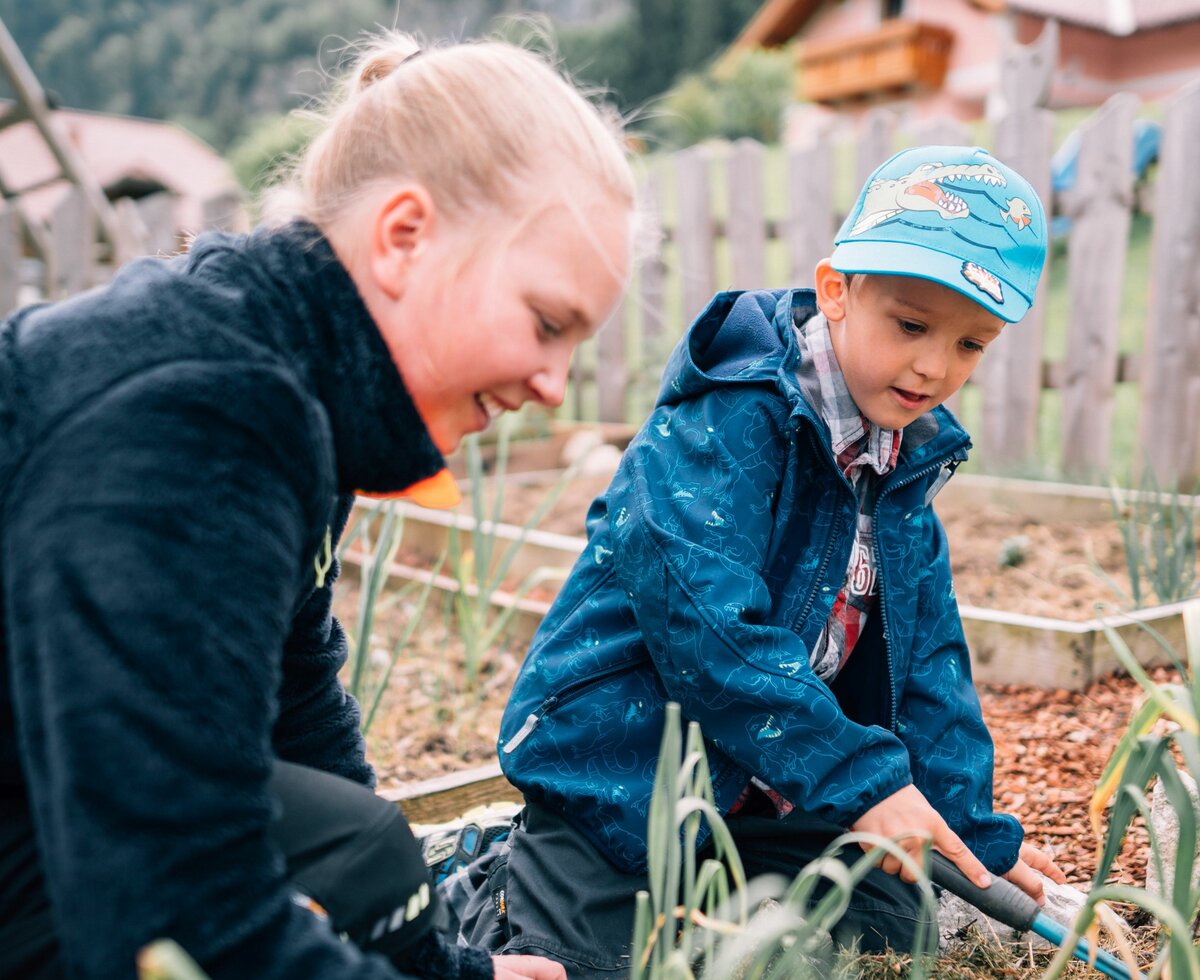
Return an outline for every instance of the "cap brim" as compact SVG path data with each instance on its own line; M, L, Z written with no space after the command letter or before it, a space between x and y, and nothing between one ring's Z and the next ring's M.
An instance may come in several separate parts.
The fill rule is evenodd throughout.
M1030 309L1030 300L1008 281L989 270L969 270L962 258L924 247L902 242L846 241L837 245L830 259L832 267L843 273L880 274L910 276L938 282L974 301L1007 322L1014 323L1022 319Z

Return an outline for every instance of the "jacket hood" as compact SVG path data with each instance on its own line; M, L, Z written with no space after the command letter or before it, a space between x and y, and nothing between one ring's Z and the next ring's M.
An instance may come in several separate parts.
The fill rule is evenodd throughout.
M803 322L816 312L815 294L810 290L725 291L717 294L693 324L671 355L664 372L658 403L666 405L693 397L715 387L725 387L732 383L758 384L777 381L782 373L793 373L799 350L791 327L793 322Z

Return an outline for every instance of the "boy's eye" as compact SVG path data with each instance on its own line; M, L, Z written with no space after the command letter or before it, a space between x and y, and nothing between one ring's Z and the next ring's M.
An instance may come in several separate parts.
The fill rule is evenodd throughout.
M551 322L542 313L536 313L540 333L547 338L555 338L561 335L562 332L560 328Z
M899 326L904 332L912 334L918 334L924 331L923 325L912 321L901 319L899 322Z
M972 353L982 353L985 349L985 345L979 342L972 340L963 340L962 343L963 347L968 351Z

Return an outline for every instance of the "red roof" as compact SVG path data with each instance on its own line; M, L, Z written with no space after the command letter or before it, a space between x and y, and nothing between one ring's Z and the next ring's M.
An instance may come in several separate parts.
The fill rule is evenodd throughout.
M1061 20L1119 36L1200 17L1200 0L958 0L988 11L1000 12L1005 9ZM799 33L824 0L764 0L759 9L731 46L733 50L785 44Z
M128 182L158 185L177 196L176 217L180 232L200 231L203 226L202 203L224 195L240 195L239 185L227 163L205 142L173 124L147 119L57 108L51 114L51 123L63 139L70 142L97 183L106 190ZM9 189L18 193L56 177L60 169L33 123L27 120L0 130L0 176ZM29 216L46 220L68 186L60 179L20 195Z

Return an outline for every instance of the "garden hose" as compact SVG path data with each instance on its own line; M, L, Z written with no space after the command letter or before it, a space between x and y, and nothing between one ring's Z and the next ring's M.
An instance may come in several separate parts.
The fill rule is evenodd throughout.
M931 877L934 883L956 895L998 921L1021 932L1031 931L1061 948L1068 937L1068 928L1041 912L1036 900L1006 880L994 877L991 885L985 889L976 885L947 858L936 851L932 853ZM1139 970L1133 974L1117 957L1100 949L1092 950L1084 939L1078 939L1073 956L1092 964L1101 973L1115 980L1144 980L1144 976Z

